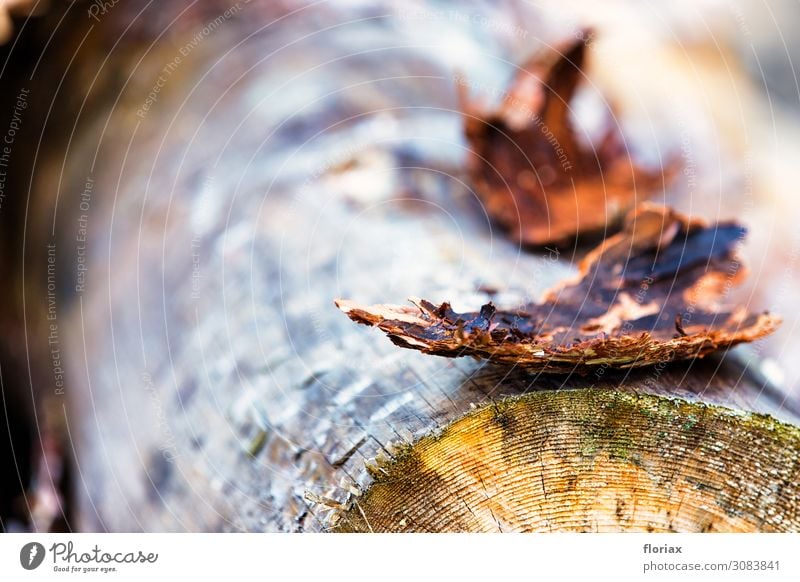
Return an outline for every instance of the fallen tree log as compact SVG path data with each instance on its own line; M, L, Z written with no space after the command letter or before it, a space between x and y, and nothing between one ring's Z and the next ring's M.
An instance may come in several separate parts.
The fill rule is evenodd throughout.
M397 17L353 22L353 14L254 2L235 6L213 3L185 12L175 3L148 9L143 19L121 4L96 24L72 18L54 42L70 56L44 64L36 88L64 108L52 118L42 115L40 139L49 151L35 162L26 231L24 290L31 335L46 354L55 325L69 380L65 393L44 390L74 458L75 526L87 530L217 530L278 531L443 529L797 530L798 430L762 417L738 416L706 405L766 413L797 423L798 403L732 354L623 372L603 368L587 376L550 376L463 360L446 360L396 349L375 330L358 329L334 307L335 296L371 304L414 295L459 301L462 309L477 309L490 290L498 304L523 304L575 271L571 265L586 249L525 251L495 230L469 187L453 66L436 51L406 47L417 31ZM504 476L481 493L442 495L440 484L461 477ZM554 516L540 498L566 481L576 511ZM60 294L51 320L47 303L48 257L54 257ZM409 460L431 460L419 481ZM449 452L452 437L473 447ZM685 398L696 405L654 398L644 394ZM167 29L175 40L154 42Z

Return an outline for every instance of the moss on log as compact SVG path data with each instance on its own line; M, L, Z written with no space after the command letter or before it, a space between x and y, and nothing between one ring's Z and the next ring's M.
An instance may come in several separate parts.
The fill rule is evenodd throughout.
M709 532L796 531L800 526L800 430L764 415L741 413L724 408L651 395L582 389L569 391L535 393L485 405L400 452L391 463L378 468L376 482L339 517L336 531L471 531L574 531Z

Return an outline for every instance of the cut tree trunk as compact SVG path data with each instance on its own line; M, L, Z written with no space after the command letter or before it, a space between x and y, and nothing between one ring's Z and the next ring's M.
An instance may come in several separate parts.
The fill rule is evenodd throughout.
M364 495L354 499L346 513L336 516L337 531L630 531L663 532L688 531L796 531L800 525L797 502L800 491L796 477L800 432L765 416L744 416L734 411L655 396L620 391L583 389L574 391L542 392L496 401L458 420L438 434L424 438L396 454L397 459L376 471L376 481Z
M64 108L43 128L50 151L39 159L28 221L27 263L41 267L37 288L26 282L30 326L46 344L48 325L55 322L70 378L65 394L47 395L74 452L75 526L89 530L523 530L800 530L797 490L800 447L797 429L764 417L735 414L708 404L774 415L791 423L800 420L799 405L733 352L697 361L624 372L602 369L588 376L545 376L463 359L443 359L398 349L376 331L354 325L332 304L335 297L396 303L413 294L475 310L492 287L497 305L516 306L569 274L586 249L524 250L493 229L469 187L452 64L435 48L436 28L393 17L369 21L323 7L290 14L291 7L252 1L210 28L226 7L209 2L178 17L178 2L152 7L136 20L122 3L89 31L84 14L56 39L75 62L53 58L36 77L45 105L53 95ZM486 54L470 73L484 83L481 66L506 67L540 45L533 35L527 39L483 38ZM57 258L60 294L55 320L45 319L47 243ZM168 25L173 41L150 43ZM678 188L665 194L668 203L682 200ZM51 88L64 72L63 95ZM289 23L266 25L281 15Z

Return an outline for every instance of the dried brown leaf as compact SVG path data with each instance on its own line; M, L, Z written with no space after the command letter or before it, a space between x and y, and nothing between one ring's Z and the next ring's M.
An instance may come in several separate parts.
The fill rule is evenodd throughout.
M600 234L619 222L630 209L664 185L665 178L675 171L675 163L668 162L664 171L648 171L638 166L632 159L612 111L606 111L604 134L593 144L580 143L570 117L570 106L577 87L583 76L586 48L584 40L571 39L526 62L513 80L500 105L492 112L467 98L468 82L461 83L466 136L471 147L470 171L476 190L490 217L516 240L529 245L566 244L581 234Z
M586 372L598 367L628 368L703 356L739 343L756 340L772 332L781 320L767 313L751 314L741 307L730 310L720 304L727 290L744 278L744 270L734 253L736 244L745 236L745 228L733 222L710 224L683 216L667 208L646 204L632 212L623 231L608 239L587 255L580 267L579 277L547 293L543 300L518 310L499 310L489 302L477 312L456 313L447 302L437 305L423 299L412 299L413 306L382 305L364 306L348 300L337 300L336 305L354 321L379 327L399 346L448 357L470 356L550 372Z

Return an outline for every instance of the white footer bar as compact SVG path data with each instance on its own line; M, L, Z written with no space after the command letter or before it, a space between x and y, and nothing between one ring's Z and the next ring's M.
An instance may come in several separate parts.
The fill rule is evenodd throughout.
M669 534L520 534L354 535L322 534L183 534L0 534L0 580L174 580L210 580L237 582L252 580L386 581L421 582L430 580L485 581L598 579L631 580L800 580L800 534Z

